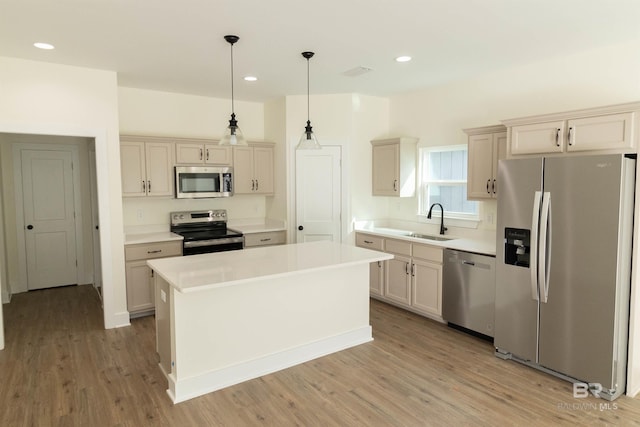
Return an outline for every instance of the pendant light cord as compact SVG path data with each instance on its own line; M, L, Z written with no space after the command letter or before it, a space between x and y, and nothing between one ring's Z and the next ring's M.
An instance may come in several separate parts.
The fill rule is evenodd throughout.
M308 121L310 121L310 100L309 102L310 94L310 82L309 63L309 58L307 58L307 97Z
M232 114L234 114L235 113L234 108L234 78L233 55L233 43L229 43L231 44L231 85L232 105Z

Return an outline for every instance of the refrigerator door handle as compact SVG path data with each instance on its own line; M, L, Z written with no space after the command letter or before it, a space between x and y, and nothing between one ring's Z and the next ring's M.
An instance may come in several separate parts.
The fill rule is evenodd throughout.
M547 303L549 286L549 265L551 248L547 241L547 237L551 238L551 196L549 192L543 193L542 209L540 223L540 230L538 251L539 275L538 280L539 298L542 303Z
M534 194L534 199L532 217L531 242L530 261L531 287L532 299L537 301L539 300L538 293L539 286L538 281L538 243L540 219L540 213L542 198L542 192L536 191Z

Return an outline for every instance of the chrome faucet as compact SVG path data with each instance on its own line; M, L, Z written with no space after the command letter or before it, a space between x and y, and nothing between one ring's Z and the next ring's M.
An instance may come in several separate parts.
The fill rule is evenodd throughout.
M429 209L427 216L427 220L432 218L432 210L435 205L439 206L441 210L441 216L440 233L438 234L444 235L447 229L444 225L444 210L443 206L439 203L433 203Z

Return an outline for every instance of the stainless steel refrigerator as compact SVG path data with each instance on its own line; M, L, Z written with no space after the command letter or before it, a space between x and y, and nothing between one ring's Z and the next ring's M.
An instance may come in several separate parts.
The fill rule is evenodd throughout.
M499 191L497 221L495 333L496 356L514 359L571 381L589 384L595 395L611 400L625 392L634 190L635 160L621 155L595 155L591 156L512 159L500 161L498 173Z

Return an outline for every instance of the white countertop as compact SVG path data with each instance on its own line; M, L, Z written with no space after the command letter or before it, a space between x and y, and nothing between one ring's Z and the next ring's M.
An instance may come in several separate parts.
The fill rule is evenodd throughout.
M242 232L244 234L248 234L265 232L269 232L284 231L285 227L279 224L268 224L264 223L262 224L238 225L228 225L228 228Z
M167 231L162 232L136 233L129 233L125 234L124 243L126 245L136 244L151 243L180 240L183 240L183 236Z
M471 238L448 235L442 236L451 239L446 241L439 241L408 236L412 231L380 227L369 227L371 228L356 229L357 232L362 232L380 236L386 237L446 248L495 256L496 252L496 243L495 234L491 233L487 233L480 236Z
M314 242L256 248L240 251L232 251L180 257L158 259L146 261L148 265L171 285L182 292L190 292L230 286L257 280L266 277L288 276L301 272L330 269L335 267L380 261L393 258L392 255L344 244L326 241Z

